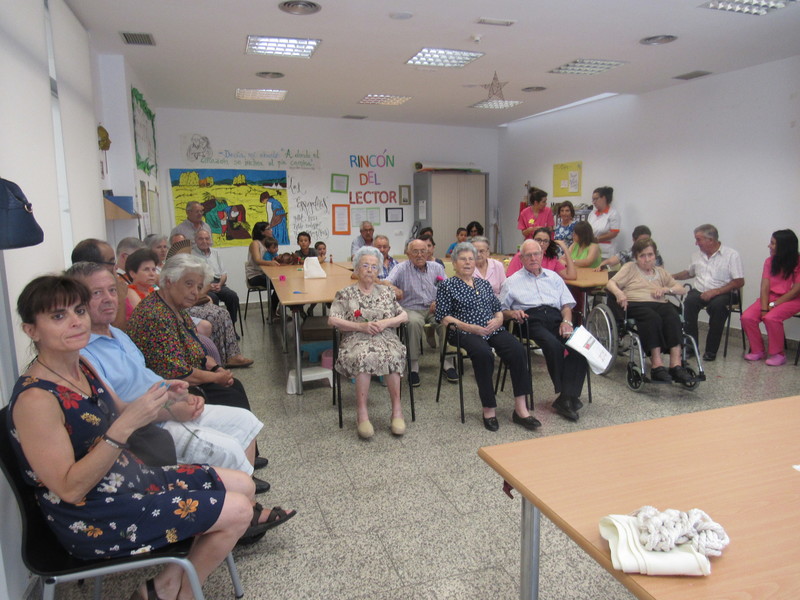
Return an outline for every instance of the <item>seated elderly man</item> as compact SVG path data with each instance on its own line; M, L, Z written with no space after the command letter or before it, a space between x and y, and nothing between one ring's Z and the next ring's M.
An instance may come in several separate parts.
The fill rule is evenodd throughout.
M368 246L373 246L374 225L368 221L362 221L360 228L360 235L354 239L351 245L351 259L361 247Z
M227 273L218 250L212 248L212 237L210 232L202 230L195 235L195 246L192 250L192 254L205 260L212 269L214 276L211 286L207 294L215 304L219 304L220 300L224 303L234 324L237 322L239 307L239 298L237 293L226 285Z
M161 422L160 426L173 437L178 463L200 463L240 470L252 475L255 461L256 445L255 438L264 425L249 411L244 409L218 405L205 405L202 397L188 395L186 402L178 402L165 409L173 419ZM88 309L91 320L91 335L89 343L80 353L92 363L97 372L122 400L128 402L140 397L155 383L164 380L145 366L143 354L125 333L111 325L116 314L119 299L113 276L102 265L80 261L69 268L66 275L84 284L91 293ZM269 483L253 477L258 493L265 492L270 488ZM266 459L261 459L258 466L266 466Z
M583 356L566 346L565 341L573 332L572 311L575 301L562 278L553 271L542 268L543 251L538 243L532 240L528 240L523 243L520 253L524 268L515 273L503 283L500 295L504 318L513 319L522 325L522 333L527 333L542 349L555 391L559 395L552 405L558 414L573 422L579 419L578 411L583 405L579 399L586 374L587 365Z
M447 277L442 266L428 259L427 243L422 240L413 240L408 243L406 253L409 260L399 263L388 275L385 281L401 290L402 294L400 304L408 314L410 372L409 376L412 386L416 387L420 385L419 365L420 345L425 324L436 325L435 316L437 285ZM449 358L445 365L445 374L449 382L458 382L458 374ZM435 333L432 333L429 345L436 346ZM437 326L437 333L442 341L443 329Z
M129 256L136 251L147 247L144 242L134 237L125 237L117 244L116 253L116 274L119 279L123 280L127 284L133 283L125 268L126 263Z
M381 280L385 280L394 267L400 263L390 255L390 250L391 250L389 238L384 235L378 235L374 237L374 247L380 251L382 255L382 259L379 266L378 278Z
M729 312L728 307L731 301L732 294L744 285L744 278L741 258L738 252L720 242L717 228L710 224L703 224L694 229L695 243L699 250L693 253L689 268L673 275L676 280L695 278L694 289L689 291L684 302L684 311L685 331L699 343L698 330L698 315L700 310L705 308L709 316L709 324L703 361L711 361L715 360Z
M185 208L187 218L173 229L170 233L170 242L174 243L172 238L178 234L182 235L194 245L197 232L203 230L211 234L211 228L204 220L204 210L202 205L196 201L189 201Z

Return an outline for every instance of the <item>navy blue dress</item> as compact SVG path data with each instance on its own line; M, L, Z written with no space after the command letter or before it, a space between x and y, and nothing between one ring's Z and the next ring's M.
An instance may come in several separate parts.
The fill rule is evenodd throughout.
M223 507L225 488L214 469L205 465L180 465L161 467L148 467L129 451L123 449L109 471L77 505L65 502L41 483L26 460L19 443L13 421L13 411L19 395L27 389L36 387L50 392L64 413L65 427L71 440L76 461L81 459L97 444L117 416L113 400L101 382L82 361L81 367L91 387L92 395L88 398L55 383L31 377L22 377L17 381L10 402L6 427L11 432L12 443L26 482L35 488L37 501L54 533L70 554L83 559L143 553L204 532L216 522Z

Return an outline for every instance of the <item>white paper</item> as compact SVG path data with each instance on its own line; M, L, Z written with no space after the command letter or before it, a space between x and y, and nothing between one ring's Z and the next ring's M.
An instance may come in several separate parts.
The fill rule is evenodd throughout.
M605 371L613 357L607 350L585 327L579 326L566 342L567 346L575 350L581 354L586 358L593 373L599 374Z
M418 203L418 220L427 220L427 201L421 199Z
M327 274L322 268L317 257L307 257L303 263L304 279L322 278L326 278Z

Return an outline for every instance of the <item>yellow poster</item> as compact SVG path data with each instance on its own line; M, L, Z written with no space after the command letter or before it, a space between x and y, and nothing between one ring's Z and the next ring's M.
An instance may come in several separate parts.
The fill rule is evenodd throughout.
M553 195L557 197L581 196L582 162L580 161L567 163L554 164L553 169Z

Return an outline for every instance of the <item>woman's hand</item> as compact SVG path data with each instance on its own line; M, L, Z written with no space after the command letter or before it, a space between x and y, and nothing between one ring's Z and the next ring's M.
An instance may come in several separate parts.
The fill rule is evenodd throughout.
M569 250L567 245L564 240L559 239L555 239L557 240L554 240L555 244L561 248L564 253L567 253Z
M214 378L214 382L224 386L229 387L233 385L233 376L230 370L221 368L213 372Z
M120 416L109 428L108 432L111 437L124 443L134 431L156 420L159 412L168 401L169 385L165 380L152 385L144 395L125 406ZM118 433L119 437L114 436Z
M502 314L497 314L491 319L490 319L485 328L488 334L492 333L498 329L503 326L503 319Z
M628 301L627 297L624 292L620 291L619 294L615 295L618 303L621 308L626 309L628 305Z
M664 295L670 291L668 288L660 287L655 289L655 290L651 292L651 296L655 299L659 299L664 297Z

